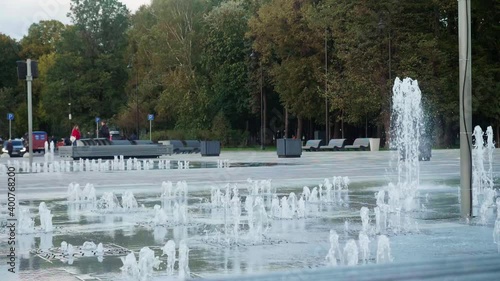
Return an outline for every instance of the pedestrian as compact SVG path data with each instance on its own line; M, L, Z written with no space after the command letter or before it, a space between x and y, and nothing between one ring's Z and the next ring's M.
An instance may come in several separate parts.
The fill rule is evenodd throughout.
M11 140L9 139L6 147L8 152L8 154L11 158L13 150L13 145Z
M102 120L101 125L101 127L99 131L99 136L103 138L110 139L110 134L109 129L106 123L106 120Z
M76 141L80 139L81 138L81 134L79 130L79 126L77 125L75 125L72 130L70 139L73 145L76 146Z

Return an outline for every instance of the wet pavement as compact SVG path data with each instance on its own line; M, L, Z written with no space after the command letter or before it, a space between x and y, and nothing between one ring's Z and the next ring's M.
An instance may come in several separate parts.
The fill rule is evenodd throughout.
M348 239L357 239L361 226L359 211L362 206L370 208L372 224L374 220L375 193L395 179L391 151L373 152L304 152L302 157L297 159L278 158L274 152L223 152L220 157L203 157L193 154L168 156L172 164L170 169L157 169L145 171L121 171L18 174L16 196L20 205L30 207L33 214L38 214L38 204L43 201L53 213L54 233L17 235L18 243L17 256L20 260L18 280L102 280L122 280L121 261L117 256L106 257L101 261L94 257L77 258L72 265L58 259L48 261L29 252L34 249L58 247L63 240L76 246L88 241L117 244L137 253L143 246L149 246L158 256L162 253L160 249L171 238L178 244L182 238L187 240L190 251L190 267L193 277L214 277L309 268L327 267L325 258L329 248L329 230L334 229L340 234L340 245L344 246ZM492 237L493 225L478 225L474 219L469 225L459 218L459 150L435 150L431 161L420 163L419 199L423 206L421 210L410 215L417 226L401 233L387 233L390 239L394 262L404 262L451 256L472 256L498 253ZM311 215L304 219L284 220L272 220L265 234L266 240L261 244L241 243L230 247L215 242L216 233L223 232L225 215L221 210L207 207L211 187L223 187L226 183L237 184L244 199L248 179L259 180L270 179L279 196L302 192L302 186L313 187L334 176L348 176L351 182L343 204L311 204ZM155 215L151 212L142 212L105 214L93 212L65 200L68 184L73 181L83 185L90 182L95 186L98 198L105 192L112 191L119 195L126 191L133 191L138 203L148 209L161 202L162 181L176 181L186 181L189 189L188 207L189 224L181 225L154 226L144 223ZM3 230L0 234L0 269L6 273L7 233ZM371 237L369 263L375 263L376 237L374 233ZM500 153L496 150L493 169L496 178L500 177ZM167 279L164 263L151 279ZM2 221L6 219L5 208L7 193L2 189L0 200L2 204ZM174 169L176 161L190 161L191 169ZM229 168L217 168L217 160L228 160ZM242 222L240 234L245 235L246 226ZM1 175L0 181L7 182L6 175ZM44 157L35 157L35 161L43 161ZM0 159L0 164L6 164L6 159ZM346 220L349 227L346 231Z

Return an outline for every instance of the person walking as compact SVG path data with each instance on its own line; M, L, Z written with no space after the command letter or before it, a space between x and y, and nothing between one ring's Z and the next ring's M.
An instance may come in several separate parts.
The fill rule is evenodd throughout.
M9 139L7 144L6 146L8 153L9 156L12 157L13 147L12 141Z
M99 131L99 136L103 138L110 139L110 132L108 127L106 123L106 120L102 120L101 125L101 127Z
M70 139L72 143L72 144L76 146L76 141L80 139L81 138L81 134L78 125L75 125L72 130Z

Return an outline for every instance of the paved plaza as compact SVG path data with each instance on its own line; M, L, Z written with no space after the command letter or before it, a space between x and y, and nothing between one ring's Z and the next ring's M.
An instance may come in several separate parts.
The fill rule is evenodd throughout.
M224 152L218 157L202 157L198 154L180 154L164 157L174 163L178 161L203 162L209 162L214 163L218 160L227 160L231 163L260 163L264 166L229 168L202 168L137 171L91 172L23 174L18 175L19 199L48 199L56 197L65 197L68 184L73 181L81 184L92 183L102 191L109 189L129 189L134 192L151 193L156 193L163 180L175 182L182 180L187 181L191 190L209 189L214 185L245 182L249 178L256 180L271 179L275 187L296 187L317 184L328 178L335 176L348 176L351 182L370 182L378 186L386 184L395 178L396 172L394 153L390 151L364 152L351 151L343 152L303 152L302 158L278 158L275 152ZM438 184L444 181L452 181L457 182L460 178L459 150L434 150L431 161L420 161L420 179L422 185L429 185ZM500 177L500 153L495 149L493 170L496 178ZM45 157L37 155L33 161L43 162ZM27 161L22 158L10 158L11 161ZM0 163L6 164L8 160L1 158ZM55 160L60 160L56 155ZM4 200L3 196L0 201Z
M361 230L360 207L370 208L371 225L374 222L375 193L396 180L396 163L393 151L378 151L304 152L301 158L278 158L275 152L265 151L251 152L224 152L218 157L202 157L198 154L181 154L162 157L171 161L171 168L146 170L37 173L17 173L16 197L20 205L29 206L33 215L37 214L40 202L44 200L54 216L55 232L50 234L21 235L17 238L23 248L18 255L20 262L16 267L21 273L16 280L129 280L121 274L122 261L117 257L106 257L99 262L92 258L79 258L72 264L57 260L47 261L29 252L48 244L58 248L63 240L78 246L87 241L113 243L138 253L141 248L147 246L154 250L156 255L161 255L161 248L170 238L178 244L181 239L188 240L191 277L220 278L242 274L267 273L309 268L322 269L328 266L324 260L330 246L328 234L332 228L339 233L342 247L350 239L357 239ZM419 195L422 209L417 213L410 213L412 226L407 230L389 235L394 263L417 262L448 257L465 258L497 254L497 247L492 240L493 224L481 225L475 219L468 224L459 217L459 195L460 176L459 150L445 150L434 150L431 161L420 161ZM274 220L267 231L265 244L240 244L226 247L214 242L224 225L225 213L207 207L212 187L223 188L228 182L240 188L242 204L245 197L248 180L270 180L280 197L293 192L299 194L304 186L314 187L336 176L349 177L349 192L342 206L320 205L317 215L299 220ZM151 227L144 223L153 213L126 214L122 213L110 215L73 210L67 199L68 185L73 182L83 185L90 183L94 185L98 199L106 192L113 192L122 196L127 191L133 192L139 204L144 204L150 210L161 201L162 184L166 181L187 181L190 224L162 227ZM0 270L6 270L5 257L8 248L6 232L0 232ZM500 154L497 148L493 155L494 179L500 178ZM366 262L375 264L376 234L371 234L370 238L371 258ZM169 280L163 267L147 280ZM16 161L28 161L24 158L0 159L0 165L12 164ZM177 161L189 161L190 169L177 169ZM3 209L8 195L3 188L0 200ZM43 155L36 155L33 160L42 164L45 160ZM230 165L224 168L217 166L217 161ZM0 181L7 182L6 174L1 174ZM247 227L244 222L239 230L244 233ZM56 154L54 161L62 161Z

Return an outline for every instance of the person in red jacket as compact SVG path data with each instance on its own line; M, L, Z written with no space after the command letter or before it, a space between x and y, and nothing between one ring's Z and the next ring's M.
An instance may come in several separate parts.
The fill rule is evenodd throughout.
M81 134L79 130L79 126L77 125L75 125L72 130L70 140L72 141L73 145L76 145L76 140L79 140L81 138Z

